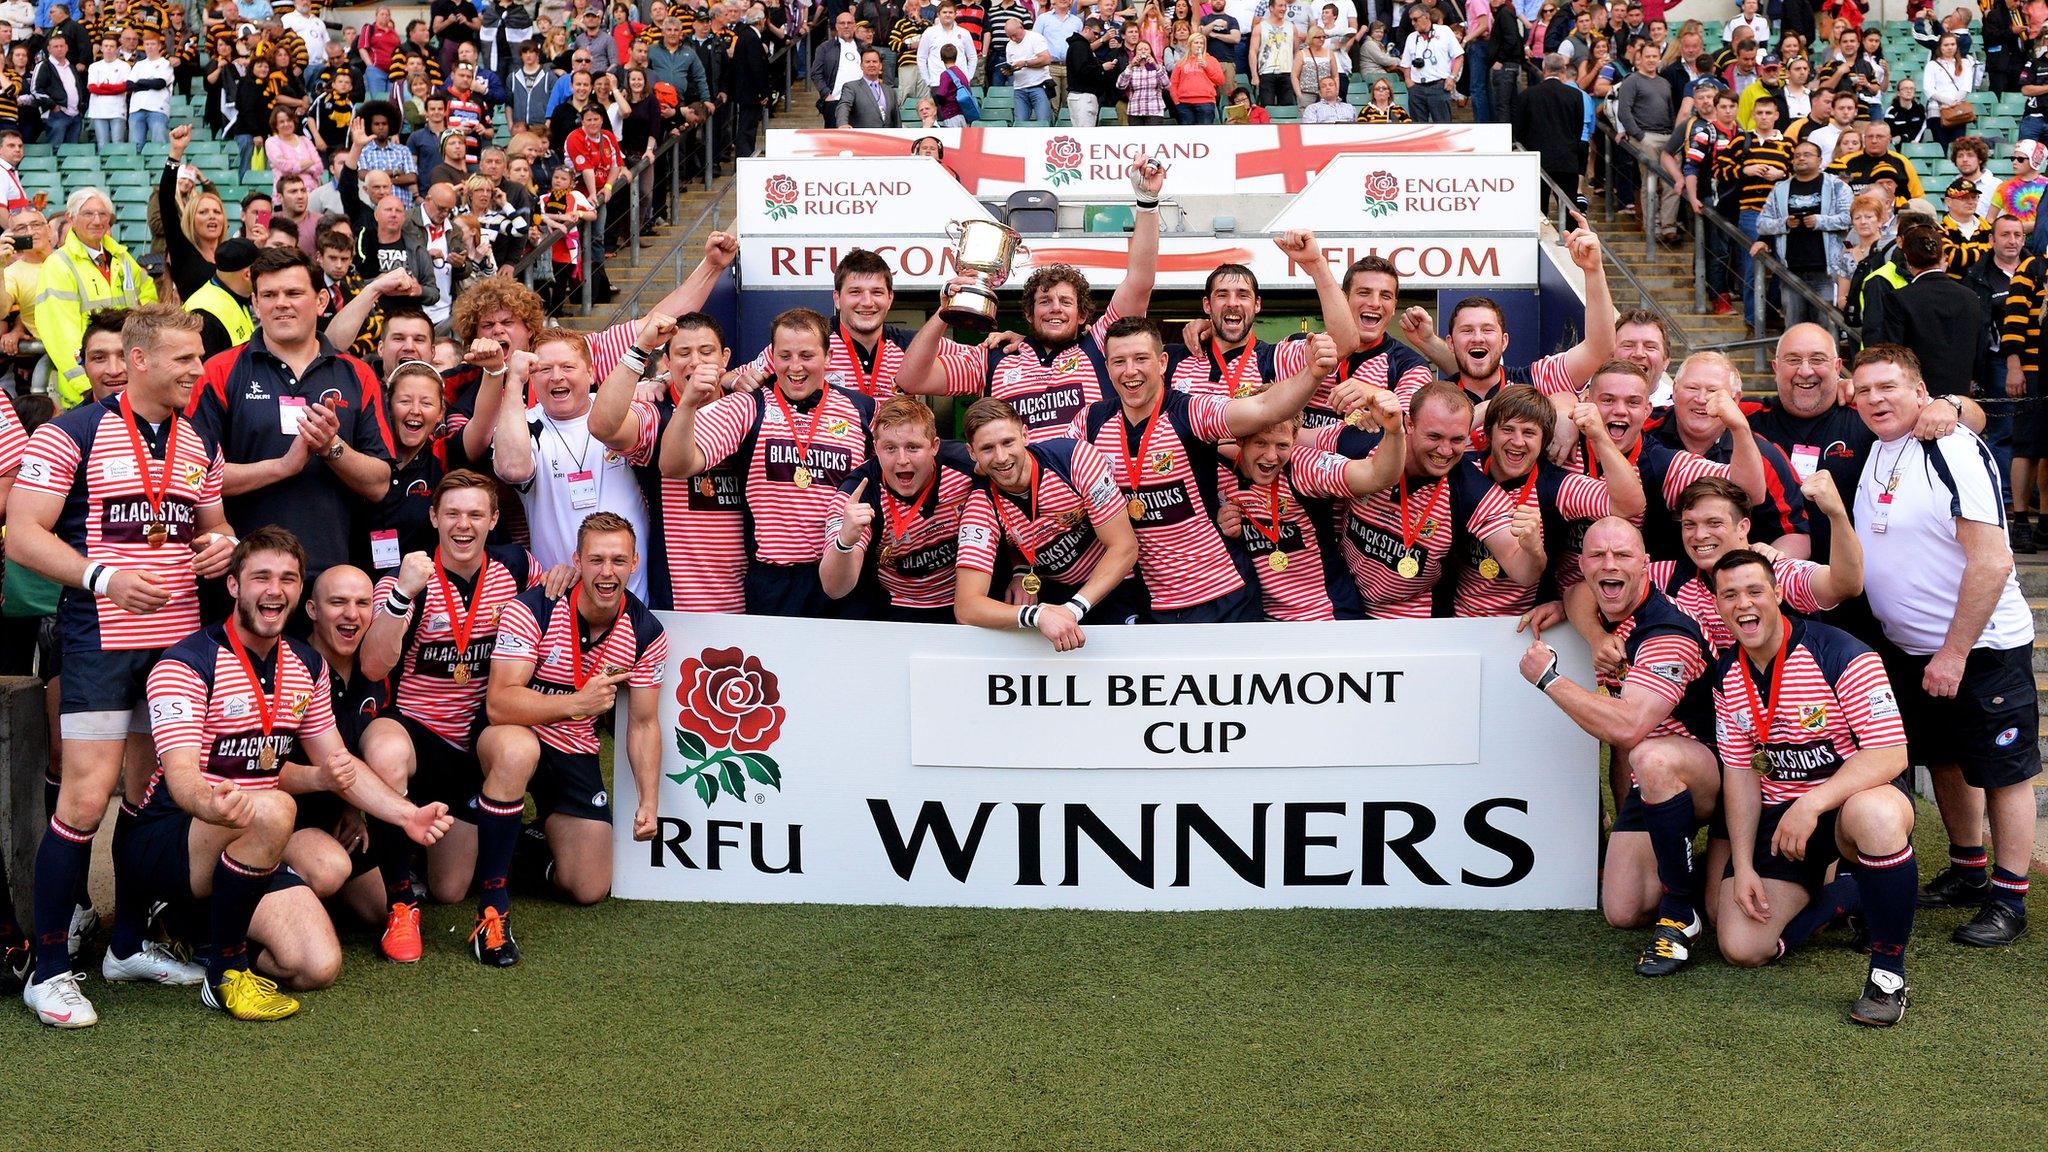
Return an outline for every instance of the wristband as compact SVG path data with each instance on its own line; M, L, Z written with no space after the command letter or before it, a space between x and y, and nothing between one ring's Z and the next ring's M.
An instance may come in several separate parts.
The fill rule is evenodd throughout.
M1158 200L1148 201L1140 199L1135 201L1134 206L1137 211L1157 211L1159 204Z
M620 364L632 368L636 375L644 376L646 372L648 352L635 345L630 347L621 355Z
M403 617L409 615L413 605L410 597L394 586L387 595L385 606L387 613L396 617Z
M1551 684L1562 678L1562 674L1557 669L1557 658L1553 655L1548 665L1539 676L1535 685L1539 691L1546 691Z
M1065 606L1074 616L1078 623L1092 608L1092 604L1087 598L1077 591L1070 598Z
M852 554L856 549L852 546L845 545L836 535L831 542L832 549L841 554Z
M1025 605L1019 607L1017 617L1017 628L1027 630L1035 629L1037 617L1037 605Z
M85 575L85 586L98 595L106 596L113 577L118 570L106 564L95 563L89 564Z
M502 367L494 372L490 370L486 369L481 370L482 375L485 379L496 380L504 377L509 373L507 368Z

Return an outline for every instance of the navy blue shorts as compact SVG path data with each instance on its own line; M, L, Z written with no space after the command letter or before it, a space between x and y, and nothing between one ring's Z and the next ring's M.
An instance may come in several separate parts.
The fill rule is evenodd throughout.
M1907 654L1887 644L1880 651L1900 709L1912 763L1931 766L1955 764L1972 787L1995 788L2024 783L2042 772L2036 690L2033 674L2031 646L2023 645L2005 650L1978 648L1969 653L1956 697L1934 698L1921 689L1923 675L1931 657Z
M1794 861L1773 853L1771 845L1778 825L1790 803L1775 804L1765 803L1760 810L1752 858L1753 868L1761 878L1799 884L1811 892L1817 892L1824 886L1828 869L1842 858L1836 840L1836 830L1839 810L1827 812L1819 818L1805 846L1804 859ZM1732 859L1724 874L1725 879L1733 876Z
M847 604L832 600L823 590L817 564L799 565L776 565L750 560L743 579L743 590L746 612L751 615L837 619L859 614L850 610L852 597Z
M1646 805L1642 798L1639 787L1632 784L1618 806L1609 831L1613 833L1628 832L1647 832ZM1711 820L1695 818L1695 830L1702 825L1710 828L1710 839L1726 839L1725 827L1721 825L1718 814Z
M1132 575L1119 583L1101 602L1093 606L1081 623L1085 625L1106 624L1132 624L1144 622L1148 614L1148 598L1141 580ZM1066 604L1081 587L1047 579L1038 597L1039 604ZM993 587L991 594L1001 600L1003 585Z
M197 898L191 887L190 835L194 817L181 810L146 815L137 822L125 840L123 857L118 863L125 876L135 880L142 889L145 898L173 903L189 902ZM304 879L288 866L279 866L266 889L266 894L306 885Z
M85 646L78 639L64 643L63 668L60 690L60 714L132 712L145 701L147 677L162 655L163 649L108 650Z
M1168 611L1155 609L1150 613L1150 623L1162 624L1259 622L1265 619L1255 584L1248 583L1236 591L1208 602L1181 609Z
M596 755L563 752L541 741L539 759L529 790L541 819L555 814L610 823L612 818L610 800Z
M333 835L348 807L343 798L333 792L315 792L296 796L297 808L294 830L311 829ZM356 879L379 866L365 848L348 849L350 858L350 879Z
M473 803L482 785L482 769L474 749L476 733L481 731L481 716L477 729L472 734L472 751L458 749L414 719L394 710L386 714L404 727L413 744L416 767L407 795L416 804L445 803L451 816L469 823L477 822Z

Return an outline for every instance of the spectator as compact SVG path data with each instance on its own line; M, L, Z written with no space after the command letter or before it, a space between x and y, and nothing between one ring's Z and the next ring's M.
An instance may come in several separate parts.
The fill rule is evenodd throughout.
M345 69L335 73L329 80L326 88L315 97L307 118L312 141L324 160L330 160L334 154L350 145L356 112L353 74Z
M1358 121L1362 123L1411 123L1412 118L1406 108L1396 103L1391 80L1384 74L1371 81L1367 102L1359 111Z
M1646 41L1636 41L1629 46L1635 53L1633 70L1622 80L1615 94L1614 106L1622 133L1644 156L1661 157L1670 141L1675 124L1670 85L1656 70L1656 49ZM1657 227L1661 237L1669 242L1677 238L1677 219L1680 197L1660 186Z
M1217 94L1212 104L1222 101L1223 94L1234 82L1237 70L1235 65L1246 31L1225 0L1209 0L1198 18L1206 55L1214 61L1223 74L1223 79L1217 86Z
M519 52L520 67L508 80L507 116L513 132L526 131L547 123L547 106L558 76L543 63L541 46L530 41L521 45Z
M1371 23L1365 36L1360 39L1358 46L1358 76L1367 79L1382 75L1399 75L1401 67L1399 58L1389 43L1389 29L1384 22L1375 20Z
M567 77L569 84L569 96L550 113L548 124L550 151L559 156L563 153L569 135L581 126L583 112L593 107L600 107L594 98L595 81L589 72L574 72Z
M444 71L452 69L459 44L476 43L483 23L480 11L472 0L434 0L429 13L432 34L439 42L438 62Z
M170 150L158 188L159 203L163 205L167 271L180 298L188 298L212 277L213 256L219 245L227 239L227 215L223 200L212 190L198 189L180 207L176 194L175 180L193 131L190 125L180 125L170 133Z
M447 116L447 97L441 93L431 93L423 101L423 123L408 136L406 144L414 154L415 170L422 174L430 172L443 158L443 138L450 128Z
M950 43L941 45L938 57L942 66L933 90L937 100L941 127L966 127L969 122L959 102L959 94L970 87L958 63L959 55L956 47Z
M941 47L950 43L955 49L954 65L966 77L972 78L977 74L979 62L975 38L957 23L958 7L952 0L941 0L936 13L936 21L921 34L917 53L920 76L927 87L937 89L942 71L948 66L941 56Z
M1975 111L1968 98L1979 82L1976 61L1960 51L1957 38L1953 33L1945 33L1940 37L1934 54L1923 71L1922 86L1926 94L1926 115L1934 141L1946 146L1962 135L1975 118ZM1902 90L1908 82L1902 78L1900 85Z
M389 272L404 272L418 287L420 295L408 305L423 309L439 303L440 297L432 259L423 243L415 245L416 234L408 228L408 209L395 195L388 195L375 203L371 227L360 232L356 239L356 273L362 280L374 283Z
M301 177L311 186L324 182L326 175L323 162L312 140L299 132L297 118L286 109L278 108L273 111L270 122L270 134L264 145L265 160L273 174L273 193L281 195L278 189L289 177Z
M1027 26L1023 20L1012 17L1006 23L1006 39L1003 69L1012 84L1016 103L1016 124L1051 126L1054 120L1050 98L1050 65L1052 60L1050 46L1044 37Z
M1103 34L1100 18L1090 16L1082 21L1080 28L1069 36L1066 52L1067 106L1072 125L1076 127L1094 127L1098 122L1101 107L1106 103L1113 108L1116 100L1115 79L1104 69L1096 51L1096 44Z
M1851 195L1845 182L1823 170L1820 149L1812 140L1802 140L1793 146L1791 179L1773 184L1755 225L1759 240L1752 251L1761 252L1767 243L1774 247L1777 257L1808 287L1829 303L1835 302L1837 281L1852 269L1845 244L1850 227ZM1810 318L1806 301L1794 291L1781 293L1786 328Z
M1943 237L1939 226L1915 214L1907 217L1898 230L1898 248L1904 260L1908 283L1893 293L1884 308L1882 322L1873 342L1896 343L1911 349L1920 357L1929 395L1967 395L1974 390L1974 381L1989 378L1983 340L1976 339L1982 324L1982 306L1976 293L1955 277L1941 274L1945 269Z
M1433 10L1419 3L1410 9L1412 30L1401 54L1407 81L1409 111L1417 122L1450 122L1452 93L1462 66L1462 49L1455 34L1434 22Z
M1258 85L1258 102L1262 107L1291 106L1297 102L1293 78L1295 67L1297 29L1287 18L1285 7L1276 5L1267 7L1264 18L1253 26L1251 51Z
M2022 140L2013 146L2011 156L2014 162L2014 174L1997 188L1992 197L1993 218L2010 215L2019 218L2033 231L2043 190L2048 188L2048 178L2042 171L2048 167L2048 146L2038 141ZM2039 254L2030 240L2029 252Z
M1741 29L1747 29L1756 43L1763 44L1770 40L1770 28L1768 20L1759 13L1759 0L1741 0L1739 14L1724 25L1723 34L1724 41L1733 42Z
M94 186L74 190L65 201L70 234L44 264L41 291L36 304L36 325L52 365L59 405L68 408L78 404L90 389L78 359L86 321L91 314L110 307L132 308L158 300L156 285L123 246L109 234L115 215L109 194Z
M842 102L841 122L852 127L873 128L896 127L898 116L897 96L884 82L886 74L880 49L869 47L863 49L861 58L863 77L860 82L848 88Z
M1295 72L1298 93L1304 94L1319 93L1321 80L1324 76L1348 78L1348 73L1340 72L1338 64L1343 54L1330 45L1328 34L1318 25L1312 25L1297 52Z
M248 341L254 330L248 269L258 255L259 247L245 239L226 240L219 246L214 274L187 298L184 309L202 316L202 343L206 356L210 358Z
M1209 54L1207 48L1209 37L1194 34L1189 40L1188 53L1173 69L1171 86L1176 118L1182 125L1209 125L1217 122L1217 94L1225 86L1227 74L1224 65Z
M774 83L769 74L768 49L759 30L766 22L759 8L749 8L745 21L733 27L733 40L727 56L727 89L733 110L733 139L736 156L750 156L754 154L761 122L775 94Z
M1890 201L1875 192L1854 196L1851 205L1851 232L1845 244L1844 259L1851 262L1851 272L1839 280L1837 287L1838 304L1850 326L1861 329L1866 316L1865 283L1888 263L1891 244L1892 209ZM1880 284L1887 292L1891 286Z
M239 171L249 171L254 151L264 140L269 130L273 108L267 81L272 70L268 59L253 58L248 72L241 78L235 102L237 118L231 132L239 151Z
M405 242L409 250L425 253L430 266L428 278L420 280L423 291L422 308L439 328L445 326L453 303L457 280L467 263L467 254L455 243L449 227L458 201L457 184L443 183L430 186L413 208L407 212L404 230Z
M469 177L468 154L468 137L458 130L452 128L441 135L441 160L427 172L424 183L428 189L441 184L461 184Z
M1988 224L1991 218L1992 194L1997 181L1986 171L1990 158L1990 148L1982 138L1975 136L1964 136L1954 142L1950 150L1950 159L1957 169L1957 178L1975 184L1977 196L1973 212Z
M1271 124L1270 116L1264 108L1254 104L1248 89L1240 86L1232 91L1229 104L1225 111L1225 122L1232 123Z
M1541 169L1583 208L1585 202L1578 195L1579 182L1586 160L1582 131L1585 103L1582 93L1564 79L1570 63L1556 52L1544 58L1542 81L1524 93L1514 112L1513 137L1524 149L1539 153Z
M132 64L128 81L128 140L136 145L138 152L145 142L162 143L167 141L171 88L175 78L174 64L164 56L164 42L160 36L150 34L142 38L142 58Z
M1918 99L1917 85L1909 78L1902 78L1898 83L1893 100L1887 107L1884 121L1892 139L1902 143L1915 143L1920 139L1929 121L1929 108Z
M1357 120L1356 110L1340 97L1338 77L1333 74L1324 74L1318 80L1318 100L1303 109L1300 121L1305 124L1351 123Z
M379 5L371 22L360 29L355 42L354 53L364 70L366 95L373 100L382 100L389 94L391 59L400 42L390 9Z
M1486 122L1502 123L1510 117L1514 101L1522 89L1529 68L1527 48L1528 27L1511 0L1499 0L1492 11L1486 45L1488 68L1470 77L1474 87L1475 119ZM1479 105L1477 94L1482 84L1488 100L1483 110ZM1366 45L1361 44L1361 55Z
M88 70L87 87L90 94L86 117L92 122L95 141L102 146L124 143L126 138L130 65L119 57L119 37L104 35L99 40L99 57Z
M511 267L524 255L531 228L530 215L512 204L503 187L481 173L470 178L464 185L468 211L478 225L480 243L490 250L494 267Z
M489 142L494 133L490 101L478 84L474 64L458 59L452 70L446 92L448 107L448 119L450 126L464 132L477 142Z
M841 126L839 104L845 87L857 81L860 75L859 48L855 38L855 18L851 9L841 9L833 21L833 36L812 55L808 77L820 115L827 127Z
M1166 101L1169 81L1166 72L1153 58L1151 45L1140 38L1134 49L1131 63L1118 78L1118 87L1126 95L1129 123L1136 125L1163 125L1171 122L1166 113Z
M583 229L597 219L596 207L576 188L574 173L564 164L554 169L548 194L541 203L541 223L564 233L549 252L552 269L550 308L558 307L580 282Z

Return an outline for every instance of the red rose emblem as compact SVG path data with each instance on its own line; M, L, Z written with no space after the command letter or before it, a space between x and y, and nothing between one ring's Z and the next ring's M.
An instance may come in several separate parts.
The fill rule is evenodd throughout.
M1082 149L1078 142L1070 136L1061 135L1053 138L1047 145L1047 160L1049 166L1061 168L1076 168L1082 163Z
M1393 202L1398 198L1400 190L1398 180L1389 172L1382 170L1369 173L1365 179L1364 195L1368 200L1380 202Z
M774 743L787 713L780 703L778 680L774 673L767 671L756 657L747 656L739 648L705 649L698 658L685 659L680 666L677 699L682 710L678 720L682 727L703 738L707 744L744 752L760 752Z
M797 183L791 178L785 175L776 175L770 177L766 184L765 195L767 202L772 205L794 205L798 199L799 191Z

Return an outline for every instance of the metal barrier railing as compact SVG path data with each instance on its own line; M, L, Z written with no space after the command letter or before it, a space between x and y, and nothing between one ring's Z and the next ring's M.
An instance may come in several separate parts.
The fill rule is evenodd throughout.
M1636 307L1653 311L1663 322L1670 346L1667 351L1672 360L1680 359L1692 350L1691 337L1677 318L1648 288L1616 253L1611 264L1620 274L1637 299ZM1569 232L1568 219L1573 207L1573 198L1539 167L1539 177L1544 187L1550 191L1553 201L1558 206L1556 225L1560 239Z

